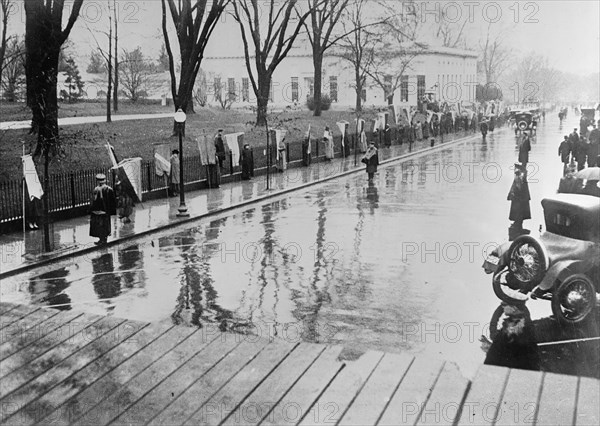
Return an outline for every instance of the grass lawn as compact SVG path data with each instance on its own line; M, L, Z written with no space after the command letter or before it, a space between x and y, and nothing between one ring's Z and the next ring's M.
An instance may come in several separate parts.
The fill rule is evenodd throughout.
M169 141L175 150L179 140L172 136L173 119L168 118L156 119L123 121L60 127L60 133L64 150L63 155L55 158L50 165L51 173L56 173L111 165L105 146L108 140L114 147L119 159L131 157L141 157L146 160L153 158L153 144ZM224 128L224 133L245 132L245 141L254 147L265 146L266 140L264 128L255 128L254 124L256 117L255 113L245 110L225 110L207 107L197 109L196 114L189 114L186 124L186 138L184 144L184 155L199 155L198 148L194 138L204 134L212 140L218 128ZM309 110L270 112L269 121L270 126L288 130L286 141L291 142L301 141L310 123L312 138L322 137L325 126L329 126L335 136L340 134L335 122L345 120L350 122L350 132L354 131L356 114L351 111L324 111L321 117L314 117ZM22 175L21 160L23 141L26 154L35 148L36 136L28 134L28 130L8 130L0 132L0 181L13 179ZM360 116L365 119L375 118L376 110L366 110ZM145 109L136 113L148 113L157 111ZM43 173L38 159L38 173ZM9 121L3 116L1 121Z

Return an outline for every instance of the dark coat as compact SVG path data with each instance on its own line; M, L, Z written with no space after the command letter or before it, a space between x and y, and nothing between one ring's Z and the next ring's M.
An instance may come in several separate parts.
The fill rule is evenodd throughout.
M376 152L375 154L370 157L367 161L366 166L366 172L369 173L373 173L377 172L377 168L379 164L378 153Z
M561 156L561 159L564 164L568 164L570 160L571 147L570 143L566 140L562 140L564 141L560 144L558 151L558 155Z
M90 230L89 235L93 237L104 238L111 234L111 227L110 216L116 214L116 198L113 189L105 184L96 186L93 192L90 208L91 217L90 224Z
M529 152L531 149L530 141L529 138L525 138L519 147L519 150L518 161L523 164L527 164L529 161Z
M516 221L520 221L531 218L530 205L530 195L527 181L525 175L518 177L516 175L508 195L507 200L511 201L509 220Z
M222 136L217 135L215 138L215 145L216 153L217 157L221 160L225 160L226 154L224 143Z
M254 168L253 151L249 148L244 148L241 152L240 158L241 172L241 178L244 180L248 180L254 176Z

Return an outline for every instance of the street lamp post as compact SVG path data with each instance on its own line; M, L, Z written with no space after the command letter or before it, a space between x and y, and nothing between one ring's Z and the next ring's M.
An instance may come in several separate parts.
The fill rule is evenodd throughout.
M182 138L183 134L183 127L186 120L186 115L180 107L174 115L174 119L178 124L179 150L180 168L179 172L180 198L180 205L178 209L176 216L181 217L190 217L185 203L184 184L184 167L183 144Z

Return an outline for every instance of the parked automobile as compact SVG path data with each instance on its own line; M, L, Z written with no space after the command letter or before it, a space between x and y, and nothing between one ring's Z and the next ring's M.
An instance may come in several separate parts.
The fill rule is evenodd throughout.
M492 286L497 297L508 303L525 303L530 296L551 301L552 312L559 322L566 324L574 324L596 316L598 308L600 285L600 198L581 194L557 194L542 200L545 219L546 231L538 237L523 234L512 242L503 244L493 251L483 265L486 273L493 273Z

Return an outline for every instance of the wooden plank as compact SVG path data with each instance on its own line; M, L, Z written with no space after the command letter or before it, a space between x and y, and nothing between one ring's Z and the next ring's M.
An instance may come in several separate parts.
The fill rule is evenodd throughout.
M122 322L118 319L110 318L117 325L106 333L93 339L89 344L57 364L35 379L13 392L10 396L10 402L21 408L9 418L4 418L9 425L14 421L20 425L31 414L31 424L43 416L45 406L36 400L38 396L51 390L58 384L65 380L69 380L78 372L136 333L147 324L142 323Z
M519 370L511 370L509 376L508 380L500 405L495 425L499 426L506 425L529 425L533 424L543 377L543 373L539 371Z
M169 405L171 401L177 398L190 386L197 380L213 368L230 352L239 344L232 336L231 338L218 339L213 342L187 362L165 380L140 399L115 420L110 424L143 424L149 419L157 415Z
M95 333L99 333L104 334L125 320L111 320L104 318L97 321L93 318L83 323L75 323L71 329L74 333L66 336L59 345L30 361L21 368L15 370L3 377L0 381L0 393L3 397L0 401L4 400L9 394L45 372L81 348L90 343L90 338L95 337ZM4 368L5 364L14 357L9 357L0 364L0 368ZM22 359L15 360L20 363ZM23 353L28 354L29 350ZM20 351L17 356L22 353Z
M201 424L206 425L218 425L247 398L249 394L259 386L294 350L299 345L288 343L282 340L275 340L269 344L228 382L203 404L200 410L196 411L184 424L191 425Z
M416 358L409 368L407 373L394 394L378 424L386 425L415 424L424 405L435 383L441 372L444 365L442 361L422 356Z
M0 302L0 316L5 314L18 307L19 305L11 303L8 303Z
M478 370L475 377L472 382L471 387L463 404L459 425L488 425L494 422L510 371L508 368L489 365L482 365Z
M383 358L364 387L341 420L340 424L349 425L375 425L385 409L414 359L415 358L407 354L391 354L387 353Z
M39 315L29 323L18 322L4 329L0 335L0 361L26 347L47 333L53 330L58 325L54 317L61 312L55 309L39 309Z
M81 424L106 424L112 421L168 377L183 364L201 351L214 340L216 336L211 336L208 340L202 331L198 331L182 342L138 375L123 385L120 390L110 395L90 410L77 422Z
M171 404L156 417L147 421L153 424L183 424L195 411L200 409L208 399L226 384L229 380L249 363L265 348L267 341L262 339L255 341L245 340L226 356L216 367L196 381L178 398L174 400Z
M469 380L464 377L455 363L451 362L446 362L442 371L436 382L434 387L420 415L417 425L426 425L430 424L441 425L453 425L460 410L461 405L469 384Z
M580 377L579 381L577 402L575 422L576 425L596 425L600 424L600 406L597 401L600 401L600 381L596 379Z
M93 383L109 371L120 365L132 356L154 341L173 326L170 322L165 321L151 324L132 335L124 339L107 352L65 380L60 381L53 388L42 395L26 409L21 411L18 424L22 426L33 424L50 415L55 407L64 403L70 398ZM133 323L137 326L142 326L144 323Z
M77 334L90 323L83 321L84 315L78 312L70 311L61 315L46 325L49 329L49 331L42 330L43 335L40 339L36 339L32 344L28 346L26 351L17 351L3 359L0 365L0 378L4 377L9 374L50 351L57 346L77 335ZM94 321L98 321L103 317L97 316Z
M550 373L544 374L543 382L539 404L537 411L536 424L543 425L563 425L572 424L575 416L575 404L577 393L577 388L578 378L574 376L561 375Z
M277 402L265 418L263 418L261 424L281 425L296 424L309 409L319 396L345 365L337 359L342 349L340 346L332 346L326 348L317 359L294 385L284 398Z
M11 325L40 309L39 307L26 305L20 305L0 316L0 331Z
M266 416L270 409L276 403L287 393L292 386L319 356L325 350L325 346L321 345L306 343L301 343L294 350L228 417L222 420L227 423L233 422L237 425L244 425L257 424L262 418ZM230 382L232 383L236 382L237 376Z
M31 362L37 358L42 356L67 340L74 338L83 329L89 324L83 321L84 316L81 312L69 311L49 321L46 325L50 330L42 330L43 337L34 340L31 344L27 346L27 350L14 352L2 360L0 364L0 378L5 376ZM99 321L102 317L98 316L94 320Z
M369 351L356 360L347 362L345 367L334 379L309 410L301 421L301 425L309 425L339 422L340 419L367 381L383 357L383 352Z
M197 329L190 327L173 327L129 358L122 364L89 386L78 390L75 383L74 388L75 395L63 404L56 404L52 409L49 415L39 422L41 424L68 425L76 421L83 416L86 412L109 396L122 390L126 382L137 375L197 331ZM68 388L70 384L63 384Z

